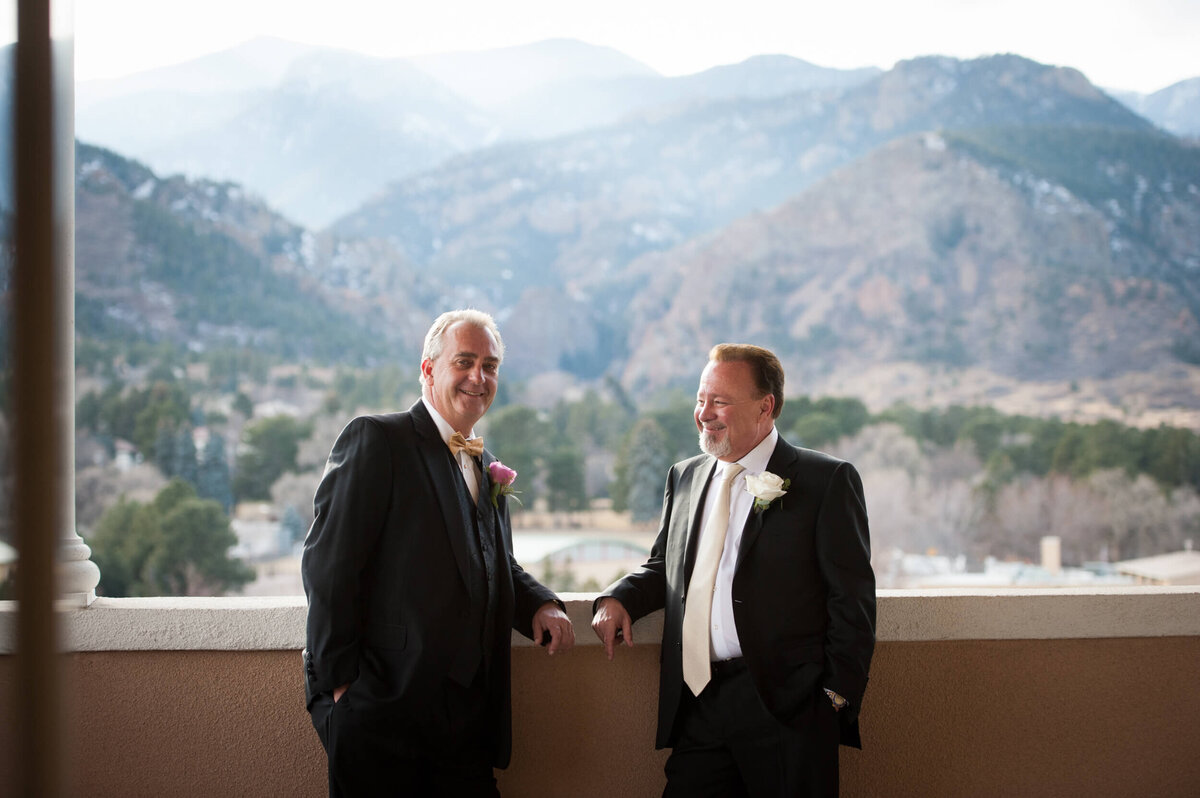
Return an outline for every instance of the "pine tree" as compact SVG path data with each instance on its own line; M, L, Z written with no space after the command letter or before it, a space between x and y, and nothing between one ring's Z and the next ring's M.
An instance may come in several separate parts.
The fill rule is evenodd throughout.
M99 591L108 596L215 595L238 588L255 578L254 571L244 563L229 556L229 549L237 542L227 516L215 501L199 498L191 485L176 478L148 504L121 500L101 518L96 534L89 540L96 563L102 569Z
M246 450L238 455L236 473L233 480L233 491L238 500L269 500L271 487L283 473L296 470L299 442L312 434L312 426L284 414L264 419L246 426L242 432Z
M223 436L214 432L209 436L197 468L196 488L199 497L217 501L228 514L232 510L233 503L230 468L226 456L225 442Z
M284 537L287 541L289 545L297 543L303 540L306 533L306 529L304 521L299 512L293 505L289 504L286 508L281 520L281 525L285 533Z
M645 417L631 429L627 450L628 454L628 507L635 522L654 520L660 516L663 497L663 488L667 472L671 464L670 454L666 450L666 436L657 422Z
M509 405L498 410L488 416L485 437L487 448L497 459L518 472L517 489L521 491L521 505L509 502L509 510L514 511L521 506L531 508L539 494L538 485L542 470L541 453L546 450L546 442L552 433L549 424L541 418L535 409L520 405Z
M193 485L197 485L198 479L198 469L197 452L193 437L193 428L185 425L177 430L171 454L173 464L170 475L184 480Z
M546 484L548 496L548 506L551 511L573 511L585 509L587 505L587 497L584 468L584 455L577 445L568 444L557 447L547 458L546 469Z
M173 429L165 424L161 424L158 429L153 448L152 460L156 463L160 471L168 478L176 476L175 468L178 464L175 456L176 438Z

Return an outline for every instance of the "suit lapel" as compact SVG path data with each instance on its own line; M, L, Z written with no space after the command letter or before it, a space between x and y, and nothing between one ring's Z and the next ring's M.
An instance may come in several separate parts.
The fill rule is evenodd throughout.
M473 595L475 580L471 579L471 557L465 537L464 514L469 508L469 502L462 502L458 484L463 478L455 470L455 463L422 401L418 400L411 410L411 416L419 443L419 458L427 473L434 488L434 495L439 506L452 550L464 583Z
M761 511L751 509L744 527L735 568L736 573L747 553L753 546L762 532L764 524L769 518L774 508L773 506ZM798 459L795 449L780 436L765 471L788 478L792 471L794 462Z
M491 487L489 469L490 464L496 460L485 448L481 458L481 472L479 480L479 491L477 499L477 514L484 524L481 533L495 539L496 520L497 516L496 508L491 506Z
M684 557L684 576L685 594L694 563L706 493L716 466L716 458L709 457L695 466L692 472L692 482L689 494L689 505L687 509L687 533Z

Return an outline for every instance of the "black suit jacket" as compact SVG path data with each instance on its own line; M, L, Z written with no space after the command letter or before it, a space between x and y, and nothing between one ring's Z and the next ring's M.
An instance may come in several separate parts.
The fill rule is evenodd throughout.
M791 481L787 493L762 511L751 510L743 533L732 585L733 612L744 657L756 688L767 709L782 722L804 730L818 701L829 701L822 689L828 687L851 701L850 708L840 713L841 743L861 748L857 721L874 646L875 583L870 561L869 534L861 480L853 465L818 452L792 446L779 438L766 470ZM716 460L703 454L672 466L667 481L660 531L646 564L609 588L603 595L618 598L634 620L665 607L660 683L657 748L674 745L676 715L683 695L681 630L687 587L696 552L700 518Z
M308 601L307 638L304 660L307 700L349 682L356 706L367 704L382 725L412 709L413 698L438 693L447 675L468 685L482 667L487 676L495 767L506 767L511 751L510 696L510 629L532 637L532 618L541 604L558 599L513 561L507 500L491 505L487 465L495 459L485 450L478 503L472 508L460 472L425 405L420 400L407 412L356 418L345 427L333 447L314 500L315 517L304 544L302 575ZM498 553L495 627L489 635L481 628L487 587L474 526L494 539ZM490 650L482 651L481 640L492 640Z

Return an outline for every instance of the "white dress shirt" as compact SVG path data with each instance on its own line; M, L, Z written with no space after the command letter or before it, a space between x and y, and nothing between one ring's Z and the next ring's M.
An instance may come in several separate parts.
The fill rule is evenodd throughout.
M711 656L715 661L743 656L733 614L732 591L733 577L743 532L753 504L753 497L746 490L745 476L752 474L759 474L765 471L778 439L778 432L773 427L769 434L752 450L736 462L744 467L744 471L735 478L731 486L730 501L730 514L724 546L716 578L711 615ZM716 491L710 488L717 483L728 464L718 460L705 502L699 529L704 530L716 501Z
M480 474L479 467L474 460L465 450L461 450L453 455L457 460L473 502L477 503L480 483ZM430 414L444 442L448 444L455 431L423 395L422 400ZM476 437L472 428L470 435L464 436L469 440Z

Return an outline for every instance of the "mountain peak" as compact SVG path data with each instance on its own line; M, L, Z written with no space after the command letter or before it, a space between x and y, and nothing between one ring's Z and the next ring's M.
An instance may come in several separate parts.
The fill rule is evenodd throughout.
M1046 65L1015 54L996 54L969 60L960 60L945 56L925 56L898 62L893 69L881 76L874 89L881 99L876 124L889 128L909 123L931 113L939 113L945 127L968 127L991 124L1005 124L1019 119L1029 124L1102 125L1148 130L1148 123L1092 85L1082 73L1072 68Z
M259 37L225 49L181 62L117 78L79 81L77 85L76 107L83 108L109 98L159 91L168 91L195 94L210 94L271 87L281 79L295 59L323 48L272 37Z

